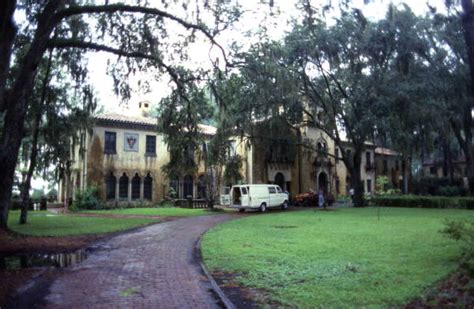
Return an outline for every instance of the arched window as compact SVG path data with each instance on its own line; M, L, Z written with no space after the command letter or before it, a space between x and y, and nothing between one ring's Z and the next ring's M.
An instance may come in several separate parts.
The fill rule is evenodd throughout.
M170 181L170 187L169 194L171 198L178 198L180 196L179 191L179 180L178 180L175 179Z
M318 154L322 156L326 156L327 154L327 145L325 141L321 139L317 143Z
M119 179L119 198L122 199L128 199L128 187L129 179L125 172Z
M116 191L116 178L112 172L107 176L106 181L106 199L109 200L113 200L115 199Z
M144 199L152 201L152 186L153 180L149 172L146 177L144 179Z
M135 200L140 199L140 187L141 179L138 174L137 172L134 177L132 179L132 188L131 196L132 200Z
M205 199L206 197L206 179L204 175L200 175L198 179L198 198L201 199Z
M183 186L183 198L187 198L189 196L193 197L193 178L191 175L187 175L184 177Z

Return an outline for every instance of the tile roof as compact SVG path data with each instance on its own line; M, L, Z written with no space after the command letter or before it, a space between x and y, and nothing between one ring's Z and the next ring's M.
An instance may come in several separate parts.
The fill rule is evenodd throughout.
M158 121L156 118L139 116L132 116L115 113L107 113L105 114L98 115L94 118L100 123L112 123L124 125L129 125L143 127L154 128L158 125ZM198 126L201 132L206 135L216 135L217 128L209 125L199 124Z
M375 149L375 153L378 154L385 155L396 156L400 155L399 153L391 149L382 147L376 147Z

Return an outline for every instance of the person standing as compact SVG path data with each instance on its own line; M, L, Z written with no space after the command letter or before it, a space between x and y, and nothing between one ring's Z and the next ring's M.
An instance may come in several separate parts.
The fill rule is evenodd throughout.
M325 201L324 197L324 194L322 190L320 190L318 194L318 204L319 208L325 207L324 206Z

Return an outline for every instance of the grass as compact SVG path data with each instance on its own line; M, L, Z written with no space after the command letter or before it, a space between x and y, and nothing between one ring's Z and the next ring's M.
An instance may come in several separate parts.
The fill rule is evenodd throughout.
M474 211L456 210L382 208L379 222L376 208L342 209L327 212L310 210L252 216L222 224L207 233L202 242L202 251L205 262L211 271L222 271L236 274L239 284L261 291L260 303L277 302L285 306L306 308L319 307L385 307L402 305L422 294L426 288L455 270L458 264L459 245L439 233L445 219L466 218L474 219Z
M72 215L58 215L42 211L29 212L28 217L28 223L24 225L18 225L20 211L10 211L9 218L9 228L16 232L23 234L37 236L62 236L88 234L95 234L121 231L141 226L155 222L159 220L148 219L114 218L81 217Z
M214 213L204 209L193 209L173 207L158 207L156 208L129 208L106 210L99 210L81 211L84 213L88 213L106 215L104 214L117 215L131 215L154 216L177 217L185 217L209 215Z

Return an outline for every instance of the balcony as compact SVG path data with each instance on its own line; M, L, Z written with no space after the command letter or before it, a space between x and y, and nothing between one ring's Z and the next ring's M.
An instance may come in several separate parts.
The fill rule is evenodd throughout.
M334 166L331 160L327 157L317 157L313 163L313 167L314 166L317 168L326 168L324 167L330 168Z

